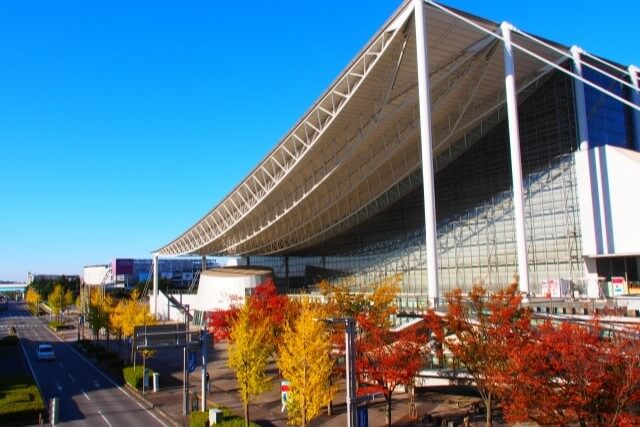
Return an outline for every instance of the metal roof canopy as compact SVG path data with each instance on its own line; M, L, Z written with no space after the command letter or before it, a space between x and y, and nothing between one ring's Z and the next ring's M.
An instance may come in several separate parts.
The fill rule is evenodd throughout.
M331 238L371 217L421 185L421 170L415 28L412 1L405 1L340 75L258 166L215 207L180 236L155 252L162 256L193 254L210 255L287 254ZM505 89L501 34L499 24L447 8L427 0L428 55L434 146L434 171L442 169L505 118ZM516 83L520 102L532 92L549 72L558 69L579 80L565 65L572 57L567 47L537 38L513 28L512 42L515 49ZM632 88L627 69L583 52L584 64ZM637 106L583 79L586 83L638 111Z

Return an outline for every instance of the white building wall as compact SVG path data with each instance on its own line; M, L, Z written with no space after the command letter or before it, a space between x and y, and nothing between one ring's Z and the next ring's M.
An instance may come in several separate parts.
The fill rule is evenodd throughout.
M640 255L640 227L638 223L638 210L640 206L640 153L622 148L611 146L591 148L591 157L587 151L575 152L582 235L583 256L588 257L603 255ZM592 172L592 179L589 175L589 168ZM600 239L601 245L597 244Z
M221 309L227 309L232 305L239 305L243 304L247 289L253 289L266 280L271 275L267 274L260 274L234 275L224 276L204 273L200 277L198 287L197 296L190 307L197 310L206 311Z
M84 267L83 278L85 285L92 286L96 286L102 284L103 280L108 272L108 267L104 265L100 265L96 266L88 266Z

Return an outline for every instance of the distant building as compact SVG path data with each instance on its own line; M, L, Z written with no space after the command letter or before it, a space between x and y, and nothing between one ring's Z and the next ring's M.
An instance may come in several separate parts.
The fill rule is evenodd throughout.
M84 284L90 286L104 285L107 287L126 288L148 281L152 274L152 259L113 258L108 264L89 265L84 267ZM174 259L160 259L158 267L160 279L170 280L172 287L187 287L192 283L195 273L201 271L202 258L176 258ZM215 260L207 260L207 268L220 267Z

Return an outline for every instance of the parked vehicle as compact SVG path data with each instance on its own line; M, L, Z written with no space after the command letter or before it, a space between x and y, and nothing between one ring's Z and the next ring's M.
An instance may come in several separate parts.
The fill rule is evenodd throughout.
M51 345L49 344L39 344L37 350L36 356L38 361L49 360L55 360L55 354L53 349Z

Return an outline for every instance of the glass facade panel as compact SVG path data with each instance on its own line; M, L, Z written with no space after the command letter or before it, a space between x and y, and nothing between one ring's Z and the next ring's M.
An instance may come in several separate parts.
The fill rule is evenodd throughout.
M590 145L594 147L606 145L611 145L626 148L633 148L633 136L632 117L630 108L616 100L585 84L585 97ZM585 66L583 70L583 76L588 80L607 90L625 99L630 100L630 91L620 83L590 68Z
M467 290L478 281L492 287L503 286L511 280L517 269L508 133L507 123L503 120L487 131L475 144L435 175L440 288L443 294L457 286ZM577 147L573 101L573 85L567 75L556 73L540 84L539 88L520 105L520 125L525 193L525 207L531 287L535 294L543 280L554 279L574 280L583 277L577 195L573 153ZM393 205L352 229L317 246L283 257L251 257L250 264L274 267L277 284L282 289L314 286L322 278L336 281L348 276L354 289L367 290L383 278L396 274L402 274L402 304L408 307L419 307L428 294L422 186L418 186Z

